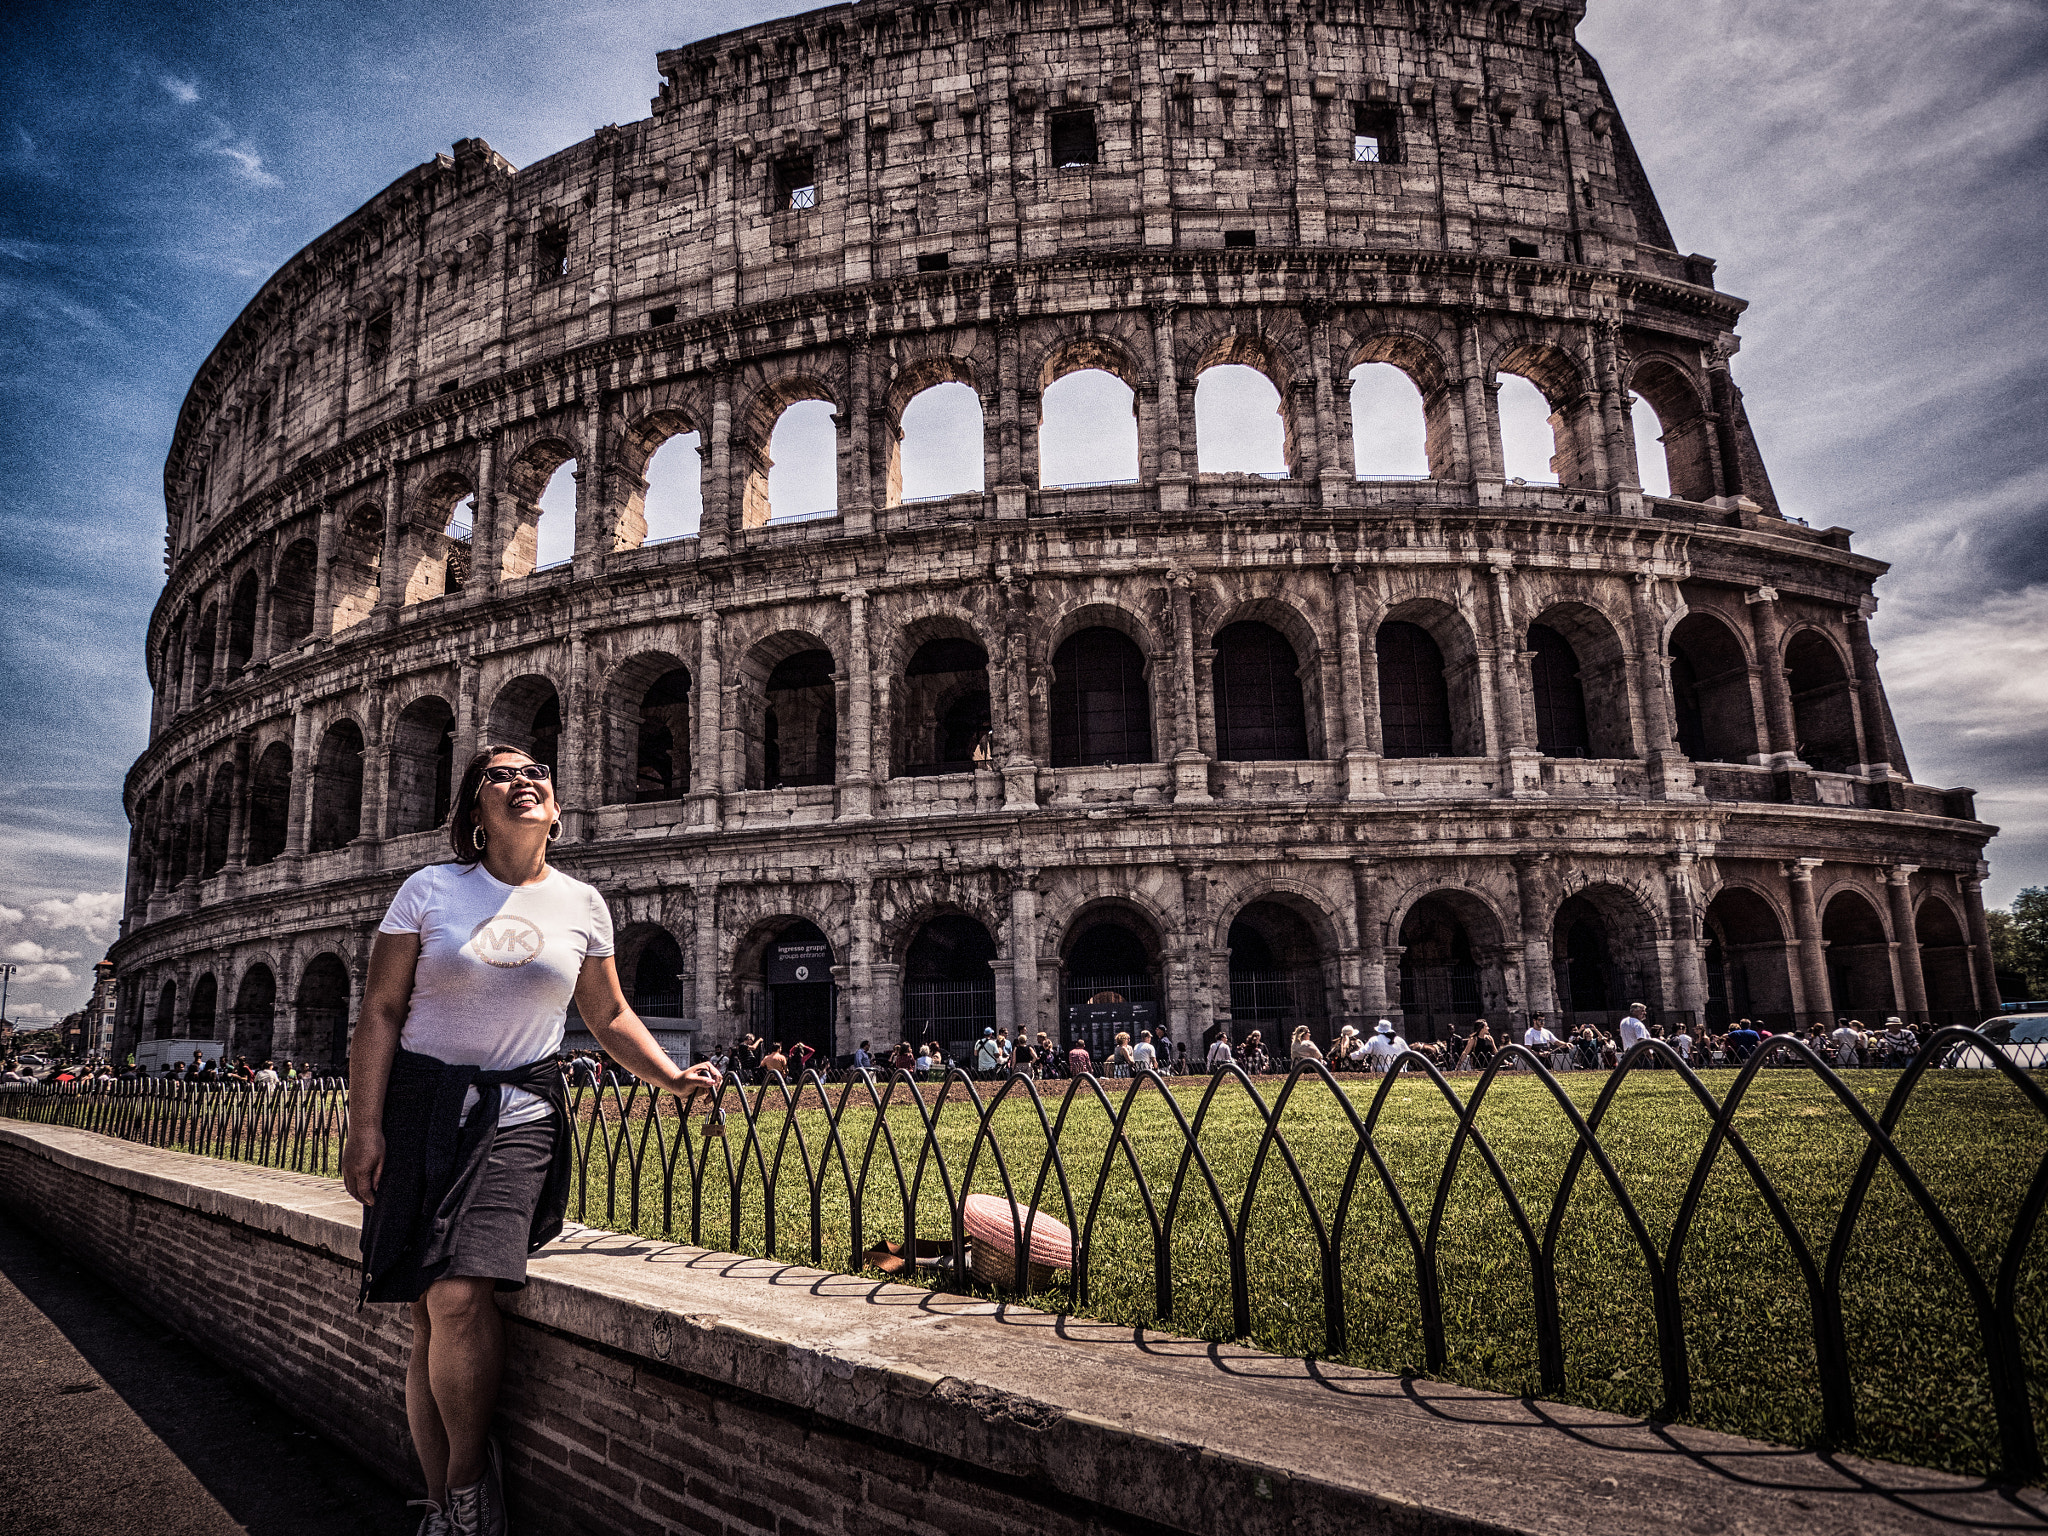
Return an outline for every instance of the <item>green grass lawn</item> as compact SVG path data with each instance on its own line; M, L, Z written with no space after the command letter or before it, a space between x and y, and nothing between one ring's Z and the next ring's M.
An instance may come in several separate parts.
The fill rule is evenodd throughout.
M1980 1331L1958 1272L1894 1174L1883 1170L1872 1187L1842 1268L1843 1316L1856 1388L1858 1451L1965 1472L1995 1472L2001 1455ZM1693 1393L1688 1421L1769 1440L1817 1444L1822 1430L1812 1311L1799 1266L1732 1150L1723 1146L1696 1213L1678 1278ZM777 1170L771 1235L761 1169L749 1156L736 1223L727 1163L746 1149L744 1121L730 1114L726 1141L690 1139L689 1159L704 1156L698 1241L720 1248L849 1270L858 1264L848 1187L867 1165L859 1243L904 1236L904 1194L870 1109L854 1105L840 1119L848 1169L825 1155L831 1117L825 1108L759 1117L760 1157ZM1629 1414L1656 1414L1664 1400L1649 1270L1619 1205L1590 1159L1581 1169L1555 1248L1567 1400ZM1048 1308L1213 1339L1236 1338L1225 1224L1198 1173L1189 1171L1169 1242L1170 1316L1157 1307L1157 1251L1136 1181L1119 1154L1089 1232L1085 1296L1063 1281L1032 1300ZM1928 1074L1899 1124L1898 1143L1991 1284L2048 1132L2018 1090L1987 1073ZM1531 1258L1491 1174L1469 1145L1449 1194L1437 1248L1449 1380L1521 1394L1540 1393ZM1822 1268L1866 1138L1850 1114L1806 1071L1764 1073L1736 1123ZM1426 1373L1415 1266L1405 1229L1367 1161L1335 1251L1343 1296L1346 1364ZM1280 1353L1327 1357L1320 1251L1307 1205L1277 1153L1269 1156L1245 1222L1251 1344ZM1706 1141L1709 1118L1673 1073L1630 1076L1601 1129L1601 1142L1660 1255ZM1029 1102L1005 1102L992 1119L1017 1196L1081 1229L1109 1142L1110 1119L1098 1105L1077 1098L1058 1134L1069 1194L1047 1172L1046 1137ZM1541 1240L1576 1133L1534 1077L1497 1079L1476 1122ZM658 1146L637 1114L611 1177L601 1143L589 1162L582 1219L651 1236L693 1237L687 1163L665 1218ZM1431 1083L1412 1074L1396 1083L1374 1138L1418 1229L1427 1227L1456 1117ZM1280 1118L1311 1203L1330 1223L1358 1140L1329 1090L1305 1081ZM1265 1121L1240 1088L1225 1087L1198 1136L1232 1222L1238 1220ZM1186 1139L1160 1095L1145 1093L1132 1110L1125 1135L1162 1217ZM2020 1277L2020 1328L2037 1427L2048 1420L2041 1365L2048 1342L2041 1233L2035 1233ZM957 1098L938 1112L937 1137L957 1199L978 1121ZM928 1161L915 1205L920 1237L950 1237L946 1185ZM905 1104L886 1116L910 1179L923 1135L919 1113ZM1899 1074L1869 1070L1848 1077L1875 1118ZM1560 1079L1582 1114L1591 1113L1606 1073ZM1002 1194L1002 1178L984 1146L967 1188ZM1191 1120L1207 1081L1175 1090ZM1347 1084L1363 1116L1375 1082ZM1703 1074L1718 1097L1735 1074ZM662 1117L672 1158L675 1121ZM813 1250L813 1181L820 1213Z

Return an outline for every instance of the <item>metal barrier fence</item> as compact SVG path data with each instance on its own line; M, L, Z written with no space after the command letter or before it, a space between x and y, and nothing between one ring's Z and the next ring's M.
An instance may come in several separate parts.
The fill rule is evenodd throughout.
M1075 1240L1067 1309L1085 1313L1095 1285L1150 1269L1156 1323L1175 1321L1175 1225L1213 1220L1226 1248L1232 1336L1253 1337L1253 1211L1266 1178L1299 1198L1318 1258L1323 1352L1342 1356L1355 1333L1342 1265L1347 1226L1373 1191L1388 1202L1412 1262L1425 1371L1442 1376L1450 1357L1443 1264L1453 1183L1473 1158L1505 1205L1531 1277L1536 1366L1544 1396L1567 1386L1559 1239L1576 1189L1605 1187L1649 1278L1662 1403L1654 1418L1685 1421L1694 1409L1693 1348L1680 1280L1716 1164L1731 1154L1793 1258L1806 1295L1825 1444L1857 1442L1857 1394L1844 1311L1844 1269L1879 1172L1889 1172L1953 1264L1984 1361L2004 1477L2034 1482L2043 1472L2021 1323L2021 1282L2048 1192L2048 1156L2010 1176L2024 1191L1989 1265L1979 1265L1956 1222L1894 1139L1902 1114L1932 1068L1955 1068L1949 1082L2003 1080L2019 1092L2030 1129L2048 1128L2048 1095L2031 1073L2048 1065L2048 1045L2001 1045L1973 1028L1935 1031L1873 1114L1842 1074L1793 1036L1770 1037L1718 1096L1661 1040L1642 1041L1622 1058L1587 1112L1526 1048L1506 1045L1465 1093L1420 1054L1400 1058L1409 1078L1456 1122L1445 1159L1420 1173L1428 1200L1406 1198L1391 1160L1405 1154L1380 1131L1401 1073L1343 1082L1319 1062L1298 1063L1270 1099L1237 1067L1177 1083L1189 1106L1156 1074L1107 1085L1091 1076L1068 1080L1056 1098L1025 1077L978 1083L956 1068L940 1083L915 1084L906 1073L720 1088L710 1111L638 1085L571 1090L576 1176L571 1215L584 1222L773 1257L794 1246L816 1266L861 1270L872 1232L901 1230L904 1255L943 1250L932 1281L957 1287L970 1272L961 1211L966 1192L991 1187L1011 1201L1016 1252L1027 1252L1040 1209L1066 1214ZM144 1083L0 1090L0 1114L315 1174L336 1172L348 1119L340 1083L205 1088ZM1810 1073L1863 1137L1863 1150L1822 1241L1811 1242L1736 1122L1754 1091L1790 1068ZM1703 1148L1684 1178L1684 1192L1660 1249L1599 1133L1625 1084L1646 1074L1696 1105L1707 1120ZM1479 1120L1490 1094L1509 1078L1541 1085L1535 1096L1568 1123L1573 1143L1548 1209L1525 1206ZM1282 1125L1293 1100L1325 1089L1345 1168L1334 1202L1320 1202ZM1241 1190L1228 1196L1203 1131L1224 1101L1249 1110L1256 1142ZM1120 1160L1150 1234L1150 1257L1097 1236ZM1170 1180L1147 1180L1131 1119L1140 1106L1158 1107L1178 1137ZM808 1228L792 1243L777 1241L778 1210ZM2029 1335L2041 1332L2040 1297L2029 1290ZM1952 1295L1916 1296L1929 1311Z

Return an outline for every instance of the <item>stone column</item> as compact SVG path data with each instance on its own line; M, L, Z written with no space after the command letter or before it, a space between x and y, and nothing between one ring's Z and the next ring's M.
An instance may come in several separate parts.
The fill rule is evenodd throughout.
M1928 1003L1911 889L1911 877L1919 866L1900 864L1886 868L1885 875L1903 1005L1908 1021L1918 1023L1928 1019Z
M1965 904L1971 948L1972 976L1976 986L1978 1010L1987 1016L1997 1011L2001 1000L1997 982L1990 935L1982 894L1982 874L1958 876L1957 882Z
M251 779L252 733L245 730L235 736L232 756L233 778L227 865L232 869L243 869L247 863L248 819Z
M1040 1018L1037 955L1037 907L1035 885L1039 870L1025 865L1015 870L1010 896L1010 951L1015 1027L1034 1033L1044 1025ZM1055 1020L1051 1033L1055 1041L1064 1041L1063 1020Z
M1799 959L1799 975L1804 995L1805 1018L1799 1021L1802 1026L1817 1019L1826 1028L1833 1028L1834 1010L1826 964L1820 917L1813 890L1813 871L1825 862L1819 859L1801 858L1787 865Z
M1559 1014L1551 939L1554 907L1550 855L1531 855L1513 859L1517 891L1526 1013L1543 1014L1555 1021Z
M719 886L715 880L704 880L694 888L694 934L695 960L693 1001L704 1047L714 1046L735 1034L720 1026L722 1013L719 967Z
M1465 309L1458 314L1458 357L1464 407L1465 457L1473 481L1475 500L1483 504L1498 504L1503 498L1503 473L1493 449L1492 400L1487 387L1485 367L1481 353L1476 314Z
M872 684L868 626L868 596L865 590L857 589L840 595L847 606L849 630L846 730L848 769L839 776L839 820L866 820L873 812Z
M1304 305L1302 312L1309 334L1312 375L1312 416L1317 442L1317 478L1322 502L1328 506L1348 503L1352 479L1336 409L1338 389L1333 377L1328 305L1319 301ZM1347 394L1349 380L1343 381Z
M1187 860L1178 865L1181 889L1181 946L1184 959L1184 994L1163 1020L1163 1040L1168 1047L1173 1039L1186 1040L1191 1057L1198 1054L1201 1034L1215 1013L1211 962L1208 863Z
M1694 885L1695 853L1682 849L1668 857L1665 868L1671 949L1678 1008L1695 1031L1704 1020L1707 992L1701 927Z
M1772 587L1759 587L1744 597L1749 605L1758 663L1762 674L1770 767L1804 767L1797 757L1796 727L1782 648L1782 627L1777 608L1778 593Z
M1745 496L1742 460L1736 424L1739 395L1732 382L1729 359L1737 342L1731 334L1716 342L1708 361L1708 379L1717 440L1722 495L1732 500Z
M1609 509L1616 515L1640 516L1644 510L1643 493L1627 406L1627 395L1621 383L1618 350L1619 322L1604 320L1592 326L1599 421L1608 469Z
M571 631L567 685L561 700L562 726L557 755L561 771L555 794L561 812L563 840L574 842L583 838L591 807L598 802L592 768L599 732L592 729L592 704L588 674L590 663L585 633L581 628Z
M481 668L473 657L465 657L459 663L453 746L453 768L458 777L469 759L481 746L486 724L480 717L480 700Z
M364 703L365 744L359 839L380 842L387 834L387 795L389 776L389 735L385 720L386 682L380 680L366 684Z
M335 498L322 499L316 526L315 592L312 628L302 644L331 637L333 626L332 572L338 541L340 512Z
M383 478L383 525L376 606L381 609L396 610L404 605L408 573L401 571L405 527L401 488L402 479L401 466L394 463L386 467Z
M1644 754L1650 791L1657 798L1693 798L1695 794L1693 772L1675 738L1675 705L1671 695L1669 661L1664 648L1662 618L1654 602L1657 577L1640 572L1632 579L1632 621L1636 633L1637 665L1644 729L1648 738Z
M847 347L850 401L842 416L847 441L846 470L838 498L843 530L850 536L867 534L872 529L875 510L891 501L894 488L878 477L877 442L886 443L896 427L883 411L873 405L870 372L870 349L865 329L857 329Z
M1337 573L1338 661L1347 799L1381 798L1379 764L1383 748L1377 694L1376 655L1369 659L1360 632L1356 575L1348 567Z
M873 882L864 872L852 875L847 882L850 891L848 977L848 1022L850 1039L833 1042L833 1050L849 1050L862 1039L871 1038L878 1013L885 1012L876 993L879 971L895 972L895 966L876 966L873 951L875 908Z
M1495 636L1494 677L1497 721L1501 746L1502 792L1514 797L1543 797L1541 753L1525 699L1523 685L1524 646L1516 617L1512 563L1506 557L1498 557L1490 564Z
M697 727L691 762L692 782L688 798L691 804L690 830L715 833L721 826L722 792L725 787L725 760L722 713L723 699L719 637L719 616L715 610L707 610L698 618Z
M258 577L258 603L252 640L249 671L267 668L274 649L271 633L277 542L273 539L264 546L259 556Z
M1391 945L1386 929L1387 915L1377 873L1383 861L1357 855L1351 860L1360 963L1361 1006L1375 1020L1398 1009L1398 948ZM1397 968L1389 974L1390 963Z
M1028 579L1012 576L1001 584L1004 605L1001 664L1006 672L1006 701L1009 713L1008 753L1002 760L1005 811L1028 811L1036 809L1037 770L1032 717L1033 707L1028 659L1030 587Z
M292 771L288 801L287 852L289 856L304 857L309 840L309 804L315 765L311 759L311 717L308 709L302 707L294 714L292 752Z
M1183 416L1181 411L1175 347L1174 305L1160 301L1148 307L1153 325L1157 395L1156 414L1158 439L1156 473L1158 502L1162 511L1184 510L1189 504L1191 476L1187 471Z
M211 691L218 691L224 688L228 680L229 635L231 627L232 587L225 573L220 582L216 600L216 617Z
M719 366L713 372L713 400L709 447L710 472L703 488L699 548L700 558L724 553L730 543L737 520L736 509L738 499L734 494L732 452L732 376L730 366Z
M1173 772L1175 803L1205 803L1211 798L1208 783L1208 758L1202 753L1198 735L1192 604L1192 578L1184 571L1176 570L1169 577L1169 602L1173 624L1174 743Z
M1019 367L1017 326L1014 318L1006 318L997 324L998 378L996 421L998 472L990 484L996 499L996 514L999 519L1021 519L1027 515L1026 476L1023 459L1024 426L1018 376Z
M499 501L496 473L497 433L487 433L478 442L478 463L468 585L485 594L496 590L501 574L503 541L499 520Z
M1895 770L1903 775L1903 755L1888 726L1889 715L1878 671L1878 657L1870 637L1867 609L1860 605L1847 616L1848 632L1856 674L1863 735L1862 741L1864 761L1856 771L1874 777L1891 777Z

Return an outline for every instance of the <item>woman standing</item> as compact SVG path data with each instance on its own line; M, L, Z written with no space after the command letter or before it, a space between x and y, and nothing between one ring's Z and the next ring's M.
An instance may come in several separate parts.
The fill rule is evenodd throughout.
M549 768L520 749L498 746L477 754L463 774L450 823L456 863L427 866L410 877L393 900L374 941L361 1017L351 1043L350 1132L342 1159L345 1187L363 1206L364 1299L411 1304L414 1337L406 1384L407 1416L429 1494L420 1536L502 1536L506 1529L497 1449L487 1434L504 1358L503 1323L492 1293L524 1286L528 1254L559 1233L566 1208L571 1160L564 1085L557 1061L569 1001L601 1044L640 1078L688 1097L716 1088L718 1073L708 1064L679 1071L626 1004L615 972L610 914L597 890L548 866L546 849L561 831Z

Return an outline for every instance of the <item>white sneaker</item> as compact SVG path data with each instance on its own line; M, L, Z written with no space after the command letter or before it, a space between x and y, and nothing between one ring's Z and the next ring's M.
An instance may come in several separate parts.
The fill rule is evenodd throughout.
M448 1489L447 1527L451 1536L508 1536L503 1496L500 1455L496 1439L487 1440L486 1451L487 1463L484 1476L468 1487Z
M447 1515L439 1504L427 1499L408 1501L407 1507L422 1507L427 1511L418 1529L417 1536L453 1536Z

